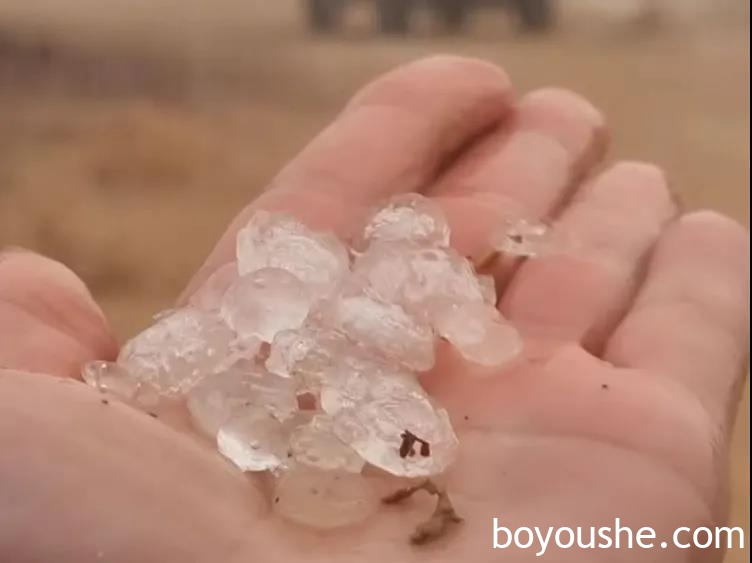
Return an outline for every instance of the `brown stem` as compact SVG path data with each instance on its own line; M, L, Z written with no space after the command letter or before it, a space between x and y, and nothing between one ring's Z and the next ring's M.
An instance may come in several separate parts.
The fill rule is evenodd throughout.
M429 519L419 524L410 537L410 542L416 545L422 545L438 539L444 536L452 524L462 523L462 519L456 512L446 490L435 484L432 480L428 479L416 485L401 489L383 499L384 504L398 504L410 498L417 492L422 490L438 498L435 510Z

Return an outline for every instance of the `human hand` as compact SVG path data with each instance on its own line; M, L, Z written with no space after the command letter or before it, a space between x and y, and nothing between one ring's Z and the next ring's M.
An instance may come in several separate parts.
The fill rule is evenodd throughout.
M384 509L364 526L323 535L288 525L272 517L258 482L239 473L212 450L154 419L113 401L104 405L99 394L77 380L80 365L89 359L112 359L118 351L103 316L80 281L61 265L30 253L9 253L0 258L0 506L0 559L10 561L215 562L492 561L511 556L516 562L716 561L721 552L682 550L555 549L493 550L493 517L506 527L612 527L615 517L634 531L649 525L669 543L675 527L713 526L723 521L727 440L747 356L748 236L744 228L710 211L679 217L661 172L648 165L622 162L588 182L580 182L602 157L607 139L600 115L584 99L560 90L541 90L514 101L506 75L486 63L443 57L418 62L386 75L359 93L332 125L313 141L235 221L181 298L185 300L217 266L232 259L234 234L255 209L288 210L313 227L348 234L369 204L400 191L421 191L437 199L448 215L458 250L491 268L501 289L500 308L526 337L526 359L519 367L479 379L466 375L474 368L447 354L440 369L424 378L426 387L449 409L463 447L449 478L449 489L466 524L436 544L416 549L407 543L408 530L430 510L419 500L401 509ZM579 243L565 255L554 254L520 264L487 261L489 235L510 212L533 218L556 214L556 229Z

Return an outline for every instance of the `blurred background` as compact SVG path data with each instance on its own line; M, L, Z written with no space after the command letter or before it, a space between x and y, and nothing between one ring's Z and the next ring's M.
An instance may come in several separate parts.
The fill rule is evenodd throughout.
M310 137L326 124L359 86L380 72L428 53L447 52L483 57L506 67L520 91L551 84L567 86L587 96L608 115L614 141L611 157L646 159L662 164L689 208L710 207L749 225L749 1L743 0L207 0L3 0L0 4L0 246L20 244L69 264L89 285L123 339L145 325L156 310L168 308L230 219ZM749 402L747 390L735 439L733 523L749 530ZM727 563L748 561L747 550L729 553Z

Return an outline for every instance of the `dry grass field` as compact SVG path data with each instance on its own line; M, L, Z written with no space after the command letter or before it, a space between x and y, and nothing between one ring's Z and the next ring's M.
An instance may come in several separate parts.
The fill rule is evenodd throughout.
M89 284L123 339L147 323L154 311L168 307L235 212L258 192L273 173L333 116L356 88L381 71L426 54L450 52L483 57L505 66L521 91L548 84L565 85L591 98L608 116L614 140L610 158L647 159L662 165L689 208L714 207L749 225L749 52L748 3L722 0L727 10L702 11L698 0L694 10L670 10L664 23L649 28L620 13L592 9L594 2L571 2L554 33L523 37L501 13L479 13L466 33L452 38L436 34L426 21L411 38L390 41L372 34L366 10L356 10L345 34L324 39L307 33L294 0L259 2L186 0L177 14L167 0L70 0L63 11L53 0L6 0L0 7L0 243L25 246L57 258L75 269ZM743 403L734 449L734 524L749 530L749 395ZM729 554L728 563L747 561L747 550Z

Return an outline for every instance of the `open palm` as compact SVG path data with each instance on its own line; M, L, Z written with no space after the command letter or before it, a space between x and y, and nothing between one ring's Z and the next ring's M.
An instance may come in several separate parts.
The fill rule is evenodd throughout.
M526 340L524 360L502 373L483 373L444 350L440 370L425 376L424 386L448 408L462 443L459 459L447 479L456 505L466 522L438 543L418 548L408 544L409 529L430 511L428 500L417 497L404 506L385 508L364 526L326 534L293 527L273 518L260 487L198 441L124 405L109 402L76 379L82 362L118 353L104 319L81 282L63 266L27 252L0 256L0 560L15 562L338 562L573 561L717 561L721 551L672 548L673 529L718 525L724 519L724 477L728 432L747 355L748 235L738 224L709 211L680 216L660 171L646 164L621 163L597 175L589 174L605 152L606 132L600 115L585 100L560 89L539 90L516 101L504 73L486 63L439 56L390 72L360 92L332 125L314 140L235 221L181 298L185 299L219 265L232 259L234 234L256 208L286 210L313 227L349 235L371 203L397 192L420 191L440 202L453 227L453 244L497 277L502 312L519 326ZM635 531L648 526L657 531L654 549L559 549L551 542L541 558L539 546L494 550L494 518L505 528L613 527L616 518ZM576 242L563 251L520 264L488 257L488 238L505 216L554 217L557 236Z

